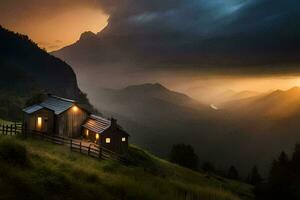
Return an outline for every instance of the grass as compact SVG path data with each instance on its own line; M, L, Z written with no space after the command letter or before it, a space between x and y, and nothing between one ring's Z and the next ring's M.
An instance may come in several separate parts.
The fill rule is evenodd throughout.
M52 144L38 140L28 139L24 140L20 138L14 137L8 139L3 136L0 139L0 151L4 149L9 149L4 152L4 156L0 155L0 187L3 192L0 193L0 199L92 199L111 199L150 200L187 199L184 197L205 200L229 200L252 199L253 195L251 191L251 186L241 183L202 173L198 173L181 167L160 159L143 150L133 146L130 149L130 159L133 164L126 166L116 162L110 161L100 161L71 151L66 147ZM11 154L14 157L21 157L18 162L13 162L13 159L6 157Z

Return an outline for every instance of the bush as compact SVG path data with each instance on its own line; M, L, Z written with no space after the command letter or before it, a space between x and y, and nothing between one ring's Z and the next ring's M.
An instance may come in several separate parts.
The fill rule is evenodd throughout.
M7 163L12 164L16 166L27 166L29 163L28 153L26 148L22 145L10 139L1 139L0 142L0 161L6 162Z

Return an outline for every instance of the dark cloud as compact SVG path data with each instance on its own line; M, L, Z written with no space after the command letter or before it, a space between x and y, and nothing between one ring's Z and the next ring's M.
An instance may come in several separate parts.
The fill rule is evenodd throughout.
M166 68L181 66L188 68L207 70L207 67L203 68L202 66L218 66L218 70L221 66L243 66L250 67L258 65L268 66L263 71L273 71L271 65L293 64L299 62L300 42L300 15L299 9L300 3L295 0L212 0L150 0L121 0L113 1L99 0L100 5L110 16L108 26L95 37L91 36L80 41L75 45L65 49L56 54L67 60L96 65L113 62L135 64L139 66L162 66ZM81 53L89 51L88 55ZM260 70L262 68L252 68Z
M169 0L164 1L154 0L123 0L112 3L103 1L103 5L111 15L108 27L101 34L105 36L118 36L120 49L128 51L127 57L136 60L140 58L144 62L156 62L165 61L170 64L176 63L239 65L260 65L290 63L299 62L300 42L300 2L296 0L229 0L225 1L221 0L179 0L175 1Z

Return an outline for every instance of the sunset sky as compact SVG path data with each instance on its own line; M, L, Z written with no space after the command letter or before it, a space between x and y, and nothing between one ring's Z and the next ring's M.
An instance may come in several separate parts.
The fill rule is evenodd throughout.
M33 40L38 43L40 47L45 48L49 51L56 50L62 47L73 43L78 40L81 34L86 31L91 31L96 33L102 30L107 24L108 15L104 13L102 9L98 6L96 2L91 0L44 0L9 0L11 1L2 0L0 3L0 9L1 13L0 20L0 24L8 29L28 35Z
M295 85L300 85L299 79L300 69L300 2L295 0L170 0L35 0L0 0L0 24L9 29L28 35L43 48L46 48L49 52L54 51L78 41L75 45L65 51L59 52L55 55L70 63L78 75L81 84L84 76L92 85L111 86L121 86L148 81L159 81L166 84L172 88L187 92L191 88L196 88L208 84L213 87L217 85L235 88L239 90L251 88L259 90L267 89L266 84L279 88L285 88ZM92 31L96 35L88 34L86 39L79 41L80 35L87 31ZM110 79L112 70L115 77L120 76L113 84ZM190 91L191 95L195 93L195 89Z

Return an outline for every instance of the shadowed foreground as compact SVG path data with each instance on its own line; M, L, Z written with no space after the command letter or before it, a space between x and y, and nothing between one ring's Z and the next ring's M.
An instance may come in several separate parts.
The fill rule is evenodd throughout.
M0 138L0 187L3 192L0 193L0 199L90 199L94 198L105 199L180 199L191 198L204 200L208 199L227 200L252 199L251 187L250 186L211 175L197 173L170 163L159 159L136 147L130 147L130 157L131 165L125 166L113 161L100 161L72 152L66 147L55 145L38 140L29 139L23 140L16 137L9 138L2 136Z

